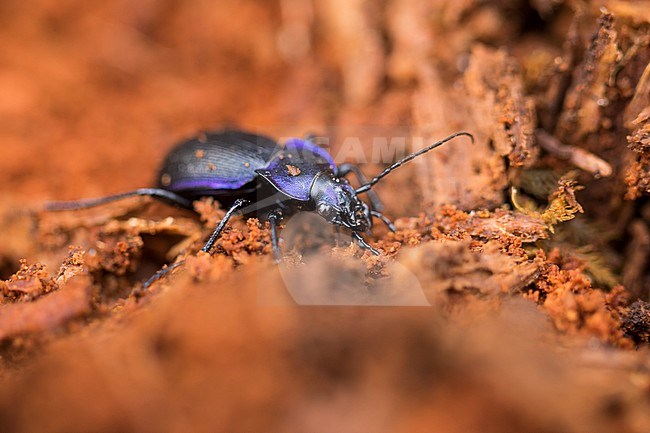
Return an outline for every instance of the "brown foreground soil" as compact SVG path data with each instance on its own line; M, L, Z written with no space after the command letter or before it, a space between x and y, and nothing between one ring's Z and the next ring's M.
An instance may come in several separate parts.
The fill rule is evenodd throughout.
M410 0L144 1L0 1L0 392L0 431L25 432L214 432L650 432L650 31L650 1L506 0ZM128 200L78 212L44 213L46 201L100 196L152 185L159 161L175 143L200 131L234 125L280 138L317 133L337 159L361 162L366 173L376 174L407 150L414 150L458 130L471 131L476 143L460 138L393 173L376 188L398 228L395 234L378 225L369 240L382 253L378 258L351 245L330 246L332 233L306 221L283 231L285 262L279 266L272 262L268 226L254 219L237 218L216 245L216 255L196 253L224 213L210 198L194 203L198 216L143 199ZM165 263L185 262L146 290L142 283Z

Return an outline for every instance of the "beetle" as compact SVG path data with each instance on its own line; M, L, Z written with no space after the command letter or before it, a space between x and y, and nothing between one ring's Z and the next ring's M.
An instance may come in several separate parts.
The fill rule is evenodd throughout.
M381 213L383 205L372 189L381 179L397 168L417 157L459 136L467 136L473 141L473 135L463 131L455 133L399 160L368 181L357 165L346 163L337 165L329 153L310 139L291 138L281 145L267 136L234 129L199 134L195 137L177 144L166 156L158 172L156 187L139 189L106 197L47 203L46 210L51 211L77 210L96 206L134 196L149 196L175 206L192 210L193 201L207 196L215 198L227 211L201 250L209 254L233 214L239 210L246 214L253 214L269 222L273 254L276 261L281 260L277 229L280 221L298 212L305 211L315 212L335 226L349 229L353 237L362 248L378 256L380 252L371 247L361 235L371 230L373 217L381 220L392 231L396 231L393 223ZM354 175L361 186L353 188L345 176ZM172 268L165 268L145 283L145 287ZM361 193L368 193L369 205L359 198Z

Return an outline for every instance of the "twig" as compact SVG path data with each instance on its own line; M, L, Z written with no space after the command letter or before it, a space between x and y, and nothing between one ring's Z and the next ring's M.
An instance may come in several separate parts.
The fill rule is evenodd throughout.
M611 165L604 160L590 152L576 146L563 144L556 138L547 132L541 129L536 129L536 135L537 141L543 149L559 158L567 160L577 167L592 174L596 177L610 177L613 171Z

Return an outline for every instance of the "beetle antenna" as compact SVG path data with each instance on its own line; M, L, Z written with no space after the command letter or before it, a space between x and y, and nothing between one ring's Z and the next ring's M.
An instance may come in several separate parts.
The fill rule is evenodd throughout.
M384 177L397 168L419 156L424 154L459 136L468 136L474 144L474 139L473 135L464 131L460 132L457 132L447 137L405 157L396 162L384 170L370 181L356 189L356 193L358 194L370 191L375 184Z

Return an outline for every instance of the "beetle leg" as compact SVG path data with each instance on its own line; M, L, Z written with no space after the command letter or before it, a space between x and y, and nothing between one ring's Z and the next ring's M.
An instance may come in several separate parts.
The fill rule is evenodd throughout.
M209 252L221 233L223 229L234 212L246 205L250 201L243 199L236 200L220 222L208 241L201 250L205 252ZM185 263L185 259L167 266L161 269L152 276L143 284L143 288L146 289L154 282L158 280L171 271Z
M380 212L379 212L372 210L371 215L381 220L388 228L392 233L396 232L396 228L392 221Z
M337 225L334 225L335 237L335 246L338 247L340 246L341 236L341 226Z
M135 196L148 196L162 201L168 204L176 205L185 208L192 209L192 201L178 195L170 191L158 188L142 188L136 190L99 198L86 199L71 201L50 202L45 205L46 211L63 211L83 209L97 206Z
M360 184L363 185L368 183L368 180L361 170L357 165L349 163L343 163L338 166L337 175L344 177L350 173L354 174ZM369 189L368 195L371 205L373 209L379 211L383 210L383 203L375 192Z
M240 199L242 198L236 200L220 222L202 249L203 252L210 252L216 241L220 235L222 231L234 212L241 208L249 203L249 200L244 199Z
M143 289L147 289L151 284L158 280L171 271L185 263L185 259L180 261L172 264L162 268L158 271L146 281L143 285Z
M352 231L352 233L354 237L357 241L361 248L366 249L370 251L375 255L379 257L380 253L365 241L358 232L354 231Z
M268 219L270 226L271 241L272 245L274 260L277 264L282 261L282 254L279 245L277 230L277 224L280 218L277 213L272 213L268 215Z

